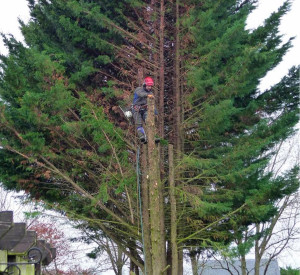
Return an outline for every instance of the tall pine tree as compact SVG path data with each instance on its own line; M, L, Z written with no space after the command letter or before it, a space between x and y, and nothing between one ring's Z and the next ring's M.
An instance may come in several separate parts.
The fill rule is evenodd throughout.
M278 84L264 92L258 91L259 80L278 64L291 45L291 40L282 44L278 31L280 19L289 9L289 1L266 20L264 25L251 32L245 28L247 16L254 9L255 1L140 1L136 0L118 1L28 0L32 18L28 24L20 23L27 47L11 38L3 36L10 53L7 57L1 55L0 108L0 180L8 189L25 190L34 198L41 199L50 207L82 222L82 226L102 232L114 241L131 260L132 270L147 269L147 274L182 273L182 252L185 247L194 247L202 251L207 247L230 244L233 230L252 223L266 220L274 214L273 202L283 195L295 191L296 181L277 181L264 172L275 145L290 136L297 121L298 103L299 68L292 68L289 74ZM158 112L158 133L175 146L174 164L164 146L144 148L140 159L143 203L144 237L141 231L138 187L135 167L138 144L134 135L135 129L123 117L117 105L131 103L133 89L139 84L141 75L151 75L155 80L155 99ZM158 226L165 235L160 241L156 240L154 219L155 209L159 212ZM168 176L168 166L174 166L174 177ZM158 183L158 192L153 194ZM291 177L298 172L294 169Z

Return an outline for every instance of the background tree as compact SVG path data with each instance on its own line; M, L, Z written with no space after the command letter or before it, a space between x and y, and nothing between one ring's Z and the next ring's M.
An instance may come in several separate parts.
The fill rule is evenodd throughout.
M89 227L88 230L86 225L76 222L76 229L82 232L82 237L73 237L72 240L79 242L83 242L87 244L92 244L94 248L91 252L87 253L88 257L95 260L99 263L98 266L98 271L104 272L109 270L113 270L116 275L121 275L127 265L128 267L128 256L126 256L116 244L105 235L96 227L93 228Z
M293 101L297 98L295 86L291 85L291 90L287 92L287 82L297 83L298 69L291 69L289 77L283 79L280 83L264 93L259 94L256 88L258 79L266 74L265 68L273 67L280 59L289 43L280 49L275 46L279 39L271 36L269 32L274 27L273 31L275 34L280 17L288 8L287 4L265 21L265 26L260 28L245 36L245 29L243 17L246 6L238 6L231 10L226 4L219 2L211 14L205 13L195 13L198 20L198 27L193 26L194 35L192 41L196 40L195 57L201 56L199 63L195 60L196 65L190 65L189 81L195 85L194 89L191 94L191 113L187 116L186 123L190 141L186 146L186 150L190 149L193 159L189 155L189 170L195 167L195 182L199 186L202 178L203 186L211 186L205 189L207 196L202 196L201 204L203 213L207 215L204 207L211 209L214 215L227 208L218 203L216 210L208 203L221 195L228 204L231 198L231 203L237 207L252 197L250 204L243 208L242 213L237 219L231 219L232 223L229 227L243 228L256 219L261 220L267 220L275 209L272 204L277 200L273 195L277 196L280 192L274 181L270 180L271 176L264 173L267 161L272 155L271 148L278 142L279 132L274 129L281 125L286 125L285 121L290 115L286 110L293 105L288 104L276 115L271 114L275 110L270 103L270 97L275 103L274 93L283 93ZM225 9L232 12L230 16L221 17L220 12ZM285 128L282 133L285 140L288 130ZM288 193L290 188L282 184L280 188L285 188ZM265 57L261 59L254 58L256 54ZM260 38L262 44L254 46ZM272 135L272 128L277 132ZM275 191L268 194L268 189ZM253 70L253 75L247 74ZM189 49L189 54L194 52ZM274 107L279 107L279 102ZM235 13L241 7L240 12ZM236 67L232 64L241 65Z
M280 204L280 207L278 207L278 213L270 220L268 228L265 224L256 226L256 235L262 236L255 241L255 246L256 274L260 273L257 271L262 264L262 259L267 259L267 262L265 264L265 275L271 261L279 257L284 250L292 247L295 240L299 239L299 230L297 227L299 224L299 194L286 197Z
M295 274L299 273L299 269L294 269L290 267L286 267L288 268L283 269L285 268L281 268L280 273L282 275L297 275Z
M113 272L117 275L122 275L123 273L123 269L126 265L128 258L120 249L117 245L107 238L105 237L101 237L103 238L96 238L98 239L93 241L98 244L98 247L88 254L89 257L94 258L98 258L103 270L103 266L107 265L107 270L113 270ZM94 238L89 237L89 241Z
M67 237L62 228L59 227L57 223L53 222L41 222L40 220L36 219L29 225L28 230L32 230L36 231L38 238L47 242L51 244L51 246L56 248L56 256L52 263L48 266L43 266L42 269L43 274L56 275L66 275L79 274L86 275L93 274L100 271L95 268L84 268L81 261L83 257L84 253L84 249L80 247L75 248L68 236Z
M193 270L193 274L197 274L203 267L207 261L211 258L218 262L220 267L226 270L230 273L248 274L250 272L254 272L259 275L262 267L265 275L272 260L277 259L285 249L288 250L293 246L294 242L299 236L299 231L298 227L299 221L299 211L297 186L293 192L274 203L277 209L276 213L266 221L261 223L250 225L246 227L239 228L232 246L231 250L226 249L224 251L220 250L216 253L212 252L208 253L200 258L200 254L195 251L191 250L190 255ZM290 185L285 181L292 181L297 180L283 173L287 167L291 167L299 161L299 151L297 148L297 136L284 143L280 143L269 165L266 170L266 173L271 173L277 176L277 180L284 182L284 185ZM246 263L246 257L249 255L256 260L254 266L249 267ZM237 265L241 267L241 272L236 269Z

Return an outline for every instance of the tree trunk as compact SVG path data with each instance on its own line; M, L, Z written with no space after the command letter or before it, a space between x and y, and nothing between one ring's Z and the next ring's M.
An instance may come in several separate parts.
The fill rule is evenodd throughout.
M165 79L164 77L165 69L164 40L165 16L165 9L164 0L160 0L160 11L159 40L159 97L159 127L158 134L160 138L164 138L164 101ZM165 232L164 211L164 189L163 184L160 184L159 189L159 196L161 208L159 213L161 218L161 222L160 224L161 228L161 232ZM158 159L159 163L157 171L158 174L157 177L160 178L164 177L164 164L163 157L164 159L163 149L159 146L158 154L159 158ZM162 247L163 251L163 255L166 255L166 243L165 234L161 236L163 245ZM165 267L166 265L166 256L165 259Z
M183 251L182 249L178 249L178 275L183 275Z
M255 273L253 274L258 275L259 275L260 265L261 257L259 245L259 241L257 238L255 241L255 271L254 269ZM256 224L256 233L259 233L260 231L260 224Z
M241 267L242 275L247 275L247 272L246 259L245 255L241 255Z
M130 261L130 274L134 273L135 271L135 264L131 259Z
M176 18L175 39L175 76L174 89L175 97L174 95L175 102L175 106L173 114L174 120L174 126L175 138L174 142L175 152L177 154L183 149L182 147L183 145L181 139L182 139L181 135L180 123L181 125L181 104L180 104L182 100L180 93L180 51L179 53L180 47L180 39L179 35L180 31L179 26L179 0L176 0Z
M198 262L195 254L191 254L190 257L191 261L192 271L193 275L198 275L198 268L199 270L198 266Z
M159 64L159 50L158 52L159 44L159 31L157 15L158 14L157 7L157 0L151 0L150 18L154 19L152 23L149 27L149 32L152 32L153 29L156 38L153 44L151 42L150 46L153 47L153 50L150 56L151 56L150 60L157 66L157 68L153 68L153 76L155 85L154 86L154 91L156 102L156 106L160 107L159 100L159 70L158 72ZM159 114L160 113L161 109L158 109Z
M174 275L178 274L178 258L177 237L177 221L176 202L175 193L174 164L173 145L169 144L169 192L170 196L171 212L171 239L172 261L172 275Z
M239 260L240 258L240 262L241 274L243 275L247 275L247 274L246 257L244 252L242 250L240 253ZM243 243L243 239L241 236L237 241L238 246L241 246ZM227 262L227 266L229 265L228 262L229 261L225 261Z
M117 275L122 275L122 269L124 264L123 263L123 255L122 251L118 246L117 248L117 259L116 263L117 271Z
M168 266L172 266L172 253L171 242L169 238L166 242L167 246L167 250L166 254L167 252L166 256L167 264ZM172 275L172 270L173 269L169 268L167 270L167 275Z
M130 254L134 256L134 257L138 259L139 257L138 252L137 254L136 248L135 241L132 241L130 244L130 249L129 247ZM135 275L139 275L139 267L136 263L131 260L130 263L130 271L134 273ZM140 261L142 261L141 258Z
M165 13L164 0L160 0L160 18L159 39L159 113L160 117L159 122L159 135L162 139L164 136L164 93L165 85L164 80L165 64L164 57L165 59L164 52L164 29Z
M144 262L145 268L144 273L148 275L153 274L152 268L151 247L150 229L149 212L149 183L147 177L148 173L147 166L148 168L147 157L147 150L146 145L142 145L141 158L141 167L143 167L142 180L141 184L142 198L142 210L143 230L142 235L143 233L144 249L144 258L145 256Z
M163 208L161 197L162 183L160 179L159 167L159 163L158 159L159 155L158 147L155 143L155 136L156 130L154 116L154 99L150 98L148 100L148 114L146 126L146 130L148 139L148 145L149 173L148 171L149 179L150 203L149 202L150 210L150 220L151 236L152 258L153 274L157 275L162 274L166 267L165 235L165 233L161 226L164 221Z
M181 136L181 132L180 128L182 112L181 105L181 101L182 99L180 95L180 51L179 53L180 47L180 41L179 32L180 34L179 23L180 16L179 11L179 0L176 0L175 15L176 20L175 33L175 75L174 90L174 94L175 106L173 114L174 126L174 140L175 158L178 162L180 157L180 152L183 148L183 141ZM183 250L178 248L178 275L183 275ZM179 178L180 171L178 169L176 172L176 178ZM176 187L176 181L175 184Z

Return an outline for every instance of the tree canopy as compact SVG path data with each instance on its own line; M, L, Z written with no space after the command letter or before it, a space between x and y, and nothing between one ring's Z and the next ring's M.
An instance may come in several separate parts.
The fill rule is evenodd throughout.
M278 65L290 47L292 38L284 44L278 32L280 18L290 9L290 1L286 2L259 27L252 31L246 29L246 18L255 7L255 0L184 1L146 1L134 0L118 1L28 0L31 16L29 23L20 22L26 45L4 35L3 39L9 50L9 56L1 56L0 97L0 180L8 189L25 190L33 198L44 201L47 206L81 222L84 227L103 233L117 244L136 266L144 268L144 262L136 168L139 145L135 137L135 129L124 117L118 106L131 104L134 88L141 84L142 76L151 75L155 81L155 100L158 111L158 133L167 143L174 144L175 156L175 183L177 239L178 248L194 247L200 251L230 243L239 230L250 224L268 220L277 211L274 202L298 189L298 167L293 167L285 176L275 177L265 169L274 152L274 146L291 136L298 121L299 85L299 66L290 69L289 74L268 90L260 92L258 85L261 78ZM168 151L161 145L155 159L140 167L144 176L161 157L160 163L156 168L156 174L161 176L161 190L162 224L169 250L171 228L168 168ZM147 190L150 203L152 190ZM148 184L144 177L142 184Z

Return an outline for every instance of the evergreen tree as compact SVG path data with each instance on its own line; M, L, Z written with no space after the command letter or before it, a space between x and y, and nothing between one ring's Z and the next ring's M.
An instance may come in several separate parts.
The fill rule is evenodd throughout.
M11 38L3 37L9 51L9 57L1 56L0 103L0 180L8 189L25 190L33 197L44 200L48 206L82 222L82 226L102 232L115 242L132 261L132 270L147 268L149 274L171 272L167 265L172 265L172 274L182 274L181 265L182 248L191 246L202 251L206 248L229 244L234 237L232 232L253 223L267 220L276 212L273 202L284 195L295 191L298 183L294 180L273 179L271 174L265 174L265 168L273 153L272 148L293 134L293 127L297 122L298 103L299 67L295 68L275 86L264 92L257 90L259 80L278 64L291 45L291 40L282 45L278 30L280 19L289 9L289 1L266 20L264 25L251 32L245 29L246 18L254 8L255 1L163 1L140 1L136 0L118 1L28 0L32 17L28 24L20 23L28 48ZM135 168L138 145L134 136L134 130L122 116L117 105L130 102L133 89L138 85L143 74L153 76L155 80L155 95L158 112L158 131L175 149L175 165L174 178L167 176L167 164L173 167L163 146L152 149L151 139L141 154L144 241L141 232L138 188ZM165 235L158 244L154 236L153 214L156 208L160 213L159 228ZM172 240L169 208L176 219L177 231L172 230ZM156 204L152 195L155 185L159 185L156 195ZM173 253L171 261L167 256L178 247L178 257ZM296 168L290 172L290 178L295 178ZM163 252L166 240L168 252ZM149 198L150 216L146 202ZM163 159L157 166L159 155ZM167 203L170 195L172 204Z

